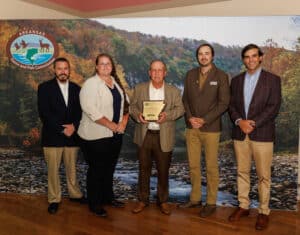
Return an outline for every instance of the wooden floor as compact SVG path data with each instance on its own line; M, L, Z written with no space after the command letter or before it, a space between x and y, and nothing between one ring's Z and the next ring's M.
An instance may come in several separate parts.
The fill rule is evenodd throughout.
M64 199L60 206L58 213L54 215L48 214L46 196L21 195L1 193L0 196L0 235L85 235L128 234L133 235L137 234L146 235L151 234L160 235L172 234L192 235L196 234L211 235L239 235L258 234L289 235L300 234L300 212L272 211L270 218L270 225L268 229L264 231L256 231L254 228L257 210L252 210L249 218L242 219L239 224L227 222L227 218L234 209L227 207L219 207L216 214L208 218L203 219L198 216L198 209L178 209L175 204L172 204L173 211L170 216L161 214L156 205L152 205L139 214L132 214L131 210L134 206L136 202L130 202L126 203L126 207L122 209L118 209L107 207L108 214L108 218L99 218L90 213L86 205L81 205Z

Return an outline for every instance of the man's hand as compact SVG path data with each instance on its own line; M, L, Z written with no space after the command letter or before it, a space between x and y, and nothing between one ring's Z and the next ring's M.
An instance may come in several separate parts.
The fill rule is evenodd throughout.
M163 123L166 119L167 115L166 112L163 112L159 114L159 119L157 121L158 125L159 124Z
M144 124L147 124L149 122L145 120L141 112L138 117L140 122Z
M205 123L204 119L202 118L192 117L188 119L190 120L189 121L194 129L198 129L202 127Z
M242 131L246 134L250 134L255 128L255 121L251 120L240 120L238 124Z
M75 128L73 124L65 124L61 126L65 127L64 128L63 132L65 136L66 135L68 137L72 136L75 131Z

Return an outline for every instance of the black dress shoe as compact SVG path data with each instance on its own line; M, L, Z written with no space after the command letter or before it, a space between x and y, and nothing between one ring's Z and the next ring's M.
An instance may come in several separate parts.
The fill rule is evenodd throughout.
M48 208L48 212L51 214L55 214L57 212L59 205L58 203L50 203L49 207Z
M88 201L87 198L85 198L84 196L80 198L70 198L68 199L72 202L77 202L81 204L87 204Z
M124 208L125 207L125 203L121 201L117 200L113 200L110 204L112 207L119 208Z
M107 217L107 213L105 209L102 207L98 207L94 208L90 208L90 211L94 213L96 216L103 217Z

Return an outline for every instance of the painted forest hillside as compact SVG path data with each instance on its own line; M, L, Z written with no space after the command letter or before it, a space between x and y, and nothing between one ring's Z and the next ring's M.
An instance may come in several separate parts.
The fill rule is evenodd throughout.
M10 21L0 21L0 109L0 145L8 146L14 145L31 147L38 144L40 122L37 115L36 100L36 92L38 84L53 77L52 67L34 71L21 69L10 62L6 56L5 48L10 37L22 29L37 29L42 30L54 37L59 46L59 56L66 56L71 62L71 79L79 84L94 73L94 61L97 54L104 52L111 54L117 63L117 71L125 87L129 90L137 83L148 80L147 72L150 61L155 58L163 59L168 67L168 74L167 81L181 88L186 71L198 65L195 56L195 50L199 44L205 42L197 40L170 38L162 36L153 36L140 33L134 33L109 27L92 20L14 20ZM297 45L294 51L287 50L279 47L272 39L268 39L262 47L265 53L264 68L282 77L283 102L277 122L277 150L297 149L298 141L298 128L300 112L299 106L300 100L299 84L300 70L300 38L296 39ZM243 70L240 55L241 47L232 45L229 48L216 43L214 45L216 53L215 63L232 77ZM230 122L225 115L223 122L224 129L223 140L230 140ZM178 124L177 140L180 145L184 143L183 133L184 125L181 120ZM131 136L132 128L128 128L127 136ZM132 140L127 138L128 143Z

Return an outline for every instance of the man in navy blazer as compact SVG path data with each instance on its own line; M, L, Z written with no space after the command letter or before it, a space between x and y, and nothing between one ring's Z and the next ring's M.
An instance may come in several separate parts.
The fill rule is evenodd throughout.
M257 219L255 227L258 230L263 230L268 226L270 209L269 208L271 177L271 167L273 152L273 144L275 136L275 119L279 111L281 100L281 82L279 77L262 69L261 64L263 57L263 53L257 45L253 44L248 44L242 51L242 58L247 71L233 78L231 84L231 99L229 107L229 111L231 118L234 123L233 132L234 148L237 161L237 178L239 207L229 217L229 221L238 221L241 217L249 215L249 208L250 202L249 198L250 184L250 171L252 158L254 159L258 180L259 206Z
M77 136L76 132L81 118L81 110L79 100L79 95L80 87L74 83L69 81L70 73L70 64L67 59L60 57L55 60L53 64L54 68L55 76L52 80L46 81L39 85L38 90L38 107L39 115L43 125L42 130L42 136L41 140L44 154L48 170L48 200L49 204L48 211L51 214L56 213L61 199L61 191L59 175L59 169L62 157L65 165L68 193L72 201L84 202L84 197L80 190L76 177L76 164L78 149Z

